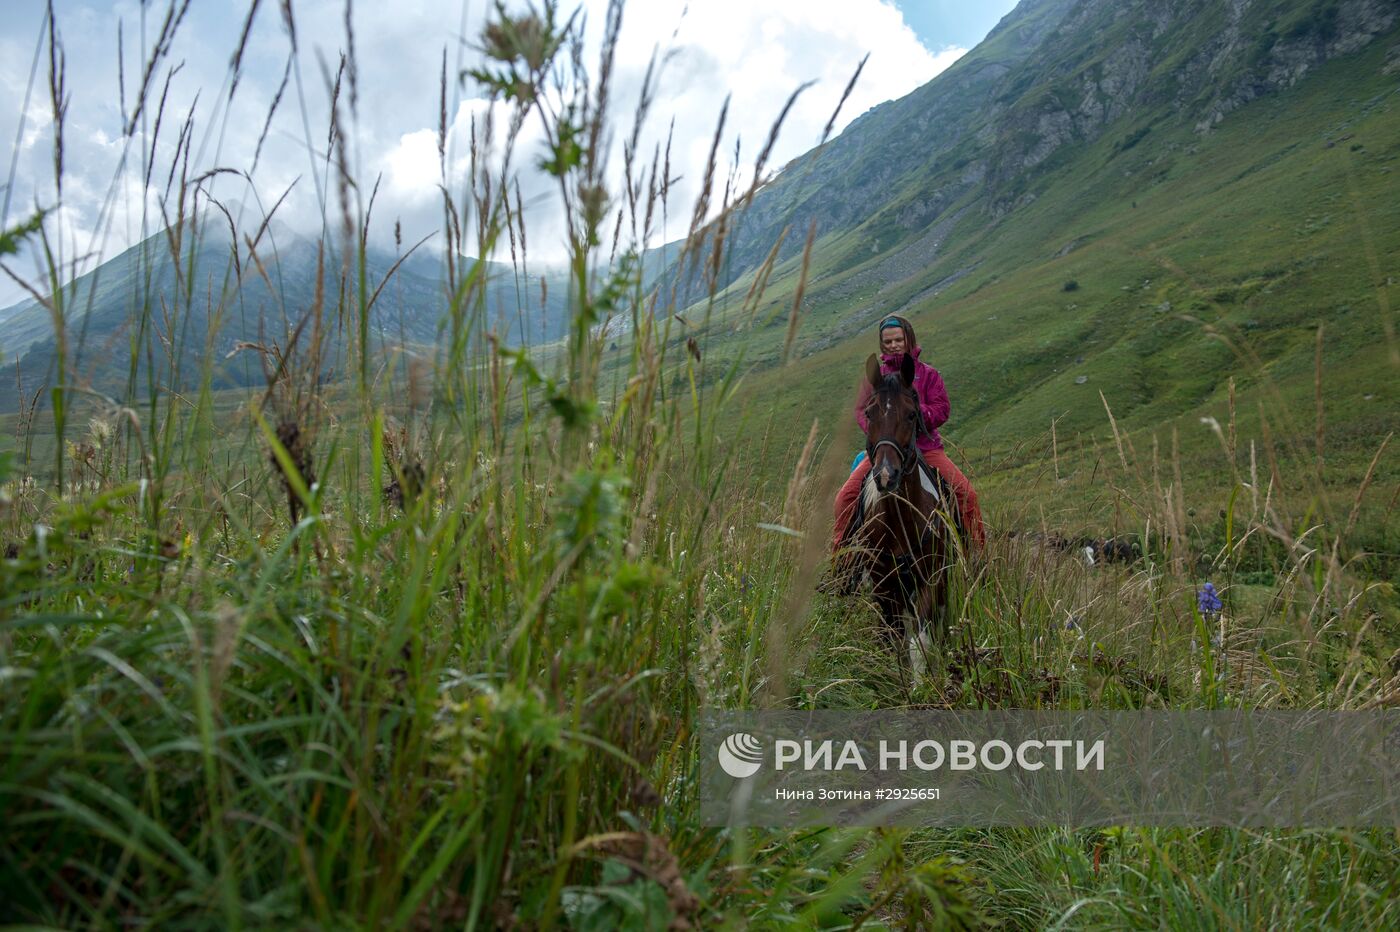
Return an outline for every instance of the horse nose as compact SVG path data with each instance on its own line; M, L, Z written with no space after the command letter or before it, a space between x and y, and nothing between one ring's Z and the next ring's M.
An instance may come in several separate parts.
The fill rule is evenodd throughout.
M875 473L875 483L878 490L882 492L887 492L892 484L893 476L891 470L886 466L880 466Z

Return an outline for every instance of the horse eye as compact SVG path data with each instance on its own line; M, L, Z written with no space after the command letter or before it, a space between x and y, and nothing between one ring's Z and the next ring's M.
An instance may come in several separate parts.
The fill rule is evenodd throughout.
M915 419L917 412L911 410L907 414L907 419L911 421Z

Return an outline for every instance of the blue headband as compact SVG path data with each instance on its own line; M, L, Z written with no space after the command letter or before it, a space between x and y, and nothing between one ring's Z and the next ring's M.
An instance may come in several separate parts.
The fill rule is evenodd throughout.
M898 327L903 330L903 324L898 318L892 317L885 320L880 326L880 330L886 329L892 327Z

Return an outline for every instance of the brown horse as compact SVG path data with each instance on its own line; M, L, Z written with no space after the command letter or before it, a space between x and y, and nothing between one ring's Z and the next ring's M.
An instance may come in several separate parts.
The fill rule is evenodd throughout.
M925 469L915 441L922 424L919 400L914 388L915 358L906 354L899 372L883 375L877 357L872 354L865 365L873 391L865 408L867 420L867 453L872 466L862 493L863 520L856 540L867 555L876 603L882 615L885 636L894 647L907 646L910 665L916 680L930 667L935 642L941 642L948 626L948 576L951 566L950 493L937 474Z

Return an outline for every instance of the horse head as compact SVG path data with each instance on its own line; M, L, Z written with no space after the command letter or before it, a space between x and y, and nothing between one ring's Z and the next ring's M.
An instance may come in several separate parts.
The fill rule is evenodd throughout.
M866 371L873 390L864 412L867 419L867 452L871 465L871 477L876 489L882 495L898 489L907 476L915 475L919 456L915 443L921 417L918 395L914 388L915 362L913 355L905 353L899 372L883 374L878 358L873 353L867 358Z

